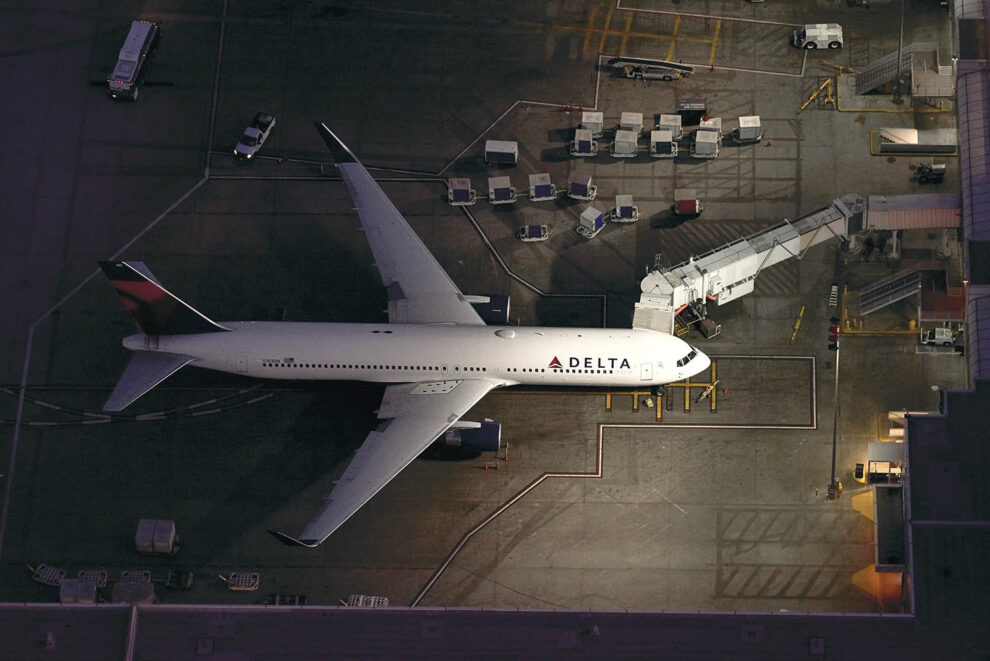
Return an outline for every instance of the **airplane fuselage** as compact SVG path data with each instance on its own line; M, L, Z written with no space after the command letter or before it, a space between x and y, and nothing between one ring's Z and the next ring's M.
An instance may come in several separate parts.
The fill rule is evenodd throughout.
M276 322L220 322L231 331L182 335L134 335L124 339L124 346L133 350L153 350L183 354L195 358L194 366L260 378L305 380L354 380L389 383L484 378L500 381L502 385L634 386L663 384L686 378L707 369L710 360L681 339L670 335L642 329L605 329L424 324L376 324Z

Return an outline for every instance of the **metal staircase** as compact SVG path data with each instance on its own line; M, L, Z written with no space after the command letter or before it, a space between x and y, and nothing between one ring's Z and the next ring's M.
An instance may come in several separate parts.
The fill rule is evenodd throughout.
M865 94L888 82L892 81L897 77L898 69L898 55L896 51L873 62L857 75L855 81L855 90L857 94ZM917 52L937 52L937 44L933 42L917 42L906 46L901 50L900 67L901 73L910 73L913 54Z
M911 296L920 290L922 272L927 271L944 269L944 263L937 261L925 261L872 284L860 291L858 314L865 315L877 311L895 302Z

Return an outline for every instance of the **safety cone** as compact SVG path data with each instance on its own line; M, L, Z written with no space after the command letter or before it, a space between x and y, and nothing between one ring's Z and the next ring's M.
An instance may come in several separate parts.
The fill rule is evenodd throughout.
M771 147L772 145L771 141L768 139L765 146L767 147Z

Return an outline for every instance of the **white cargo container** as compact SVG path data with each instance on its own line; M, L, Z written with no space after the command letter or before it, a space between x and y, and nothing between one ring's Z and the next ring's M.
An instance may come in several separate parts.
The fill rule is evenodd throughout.
M763 130L759 116L739 116L739 127L733 130L732 136L734 141L738 143L748 143L759 142L762 138L763 134Z
M576 230L580 235L588 239L592 238L598 234L604 227L604 221L602 212L592 207L588 207L582 213L580 217L580 223Z
M637 156L638 144L638 132L627 130L617 130L611 149L611 156L618 158L630 158Z
M477 200L477 194L475 190L471 188L471 182L469 178L452 178L448 180L448 194L447 196L449 204L456 206L467 206L475 204Z
M676 140L682 137L683 133L682 123L684 118L679 114L661 114L657 123L656 129L661 130L670 130L672 134L673 139Z
M579 173L572 173L568 179L568 185L567 194L569 198L588 201L594 200L597 193L597 186L593 184L591 175Z
M507 176L501 176L497 177L490 177L488 181L489 195L489 202L494 205L515 203L517 199L516 189L512 187L510 178Z
M501 164L507 164L516 165L518 157L518 144L514 141L487 140L485 146L485 161L488 165Z
M636 132L638 134L642 132L643 128L643 113L627 112L622 112L620 117L619 130L632 131Z
M678 155L678 146L676 142L673 138L672 132L668 129L658 129L651 131L650 144L650 155L655 158L672 158Z
M556 199L557 193L555 186L551 182L549 173L542 173L538 174L529 174L529 197L531 201L547 201Z
M709 118L701 121L699 128L695 131L690 153L692 157L709 159L717 157L722 139L721 122L721 118Z
M631 223L636 222L639 218L638 206L634 205L633 199L633 195L617 195L615 199L616 201L616 206L611 212L610 217L612 222L619 223Z
M570 144L570 152L571 156L582 157L587 157L596 156L598 152L598 143L594 138L591 129L576 129L574 138Z
M592 132L593 137L598 138L602 137L603 133L603 120L604 122L603 112L591 111L583 111L581 122L579 128L589 130Z

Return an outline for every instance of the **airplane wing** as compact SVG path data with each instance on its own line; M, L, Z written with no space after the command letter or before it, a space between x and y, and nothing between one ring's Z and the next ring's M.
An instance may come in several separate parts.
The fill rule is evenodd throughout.
M321 543L442 434L487 393L500 384L493 380L474 380L410 383L390 385L386 389L378 416L383 422L376 430L371 432L358 450L331 493L323 510L309 524L297 539L277 531L269 531L278 539L288 545L315 547Z
M333 156L340 174L348 188L387 291L389 304L389 321L396 323L449 323L471 325L484 325L483 321L363 165L345 145L323 123L316 123L317 127Z

